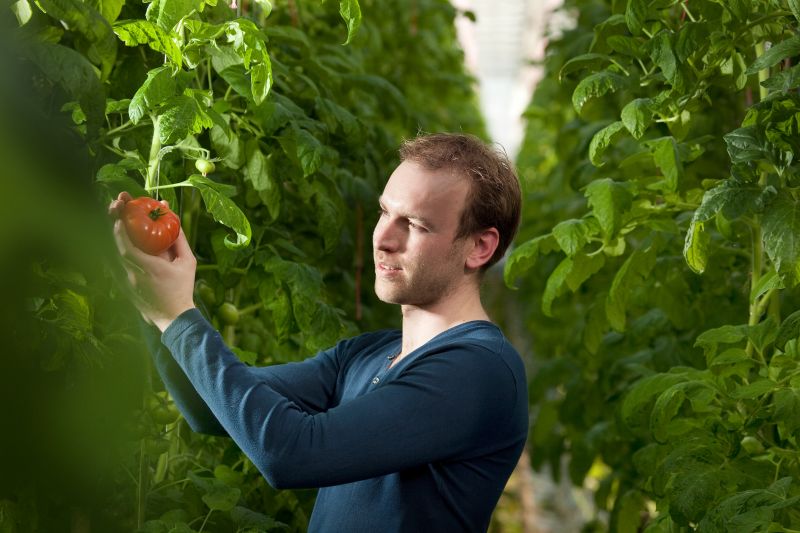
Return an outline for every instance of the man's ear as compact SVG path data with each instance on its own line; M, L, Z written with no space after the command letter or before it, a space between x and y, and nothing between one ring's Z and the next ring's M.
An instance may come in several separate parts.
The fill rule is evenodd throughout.
M499 231L495 228L490 228L474 234L470 238L472 246L466 258L465 263L465 267L470 270L477 270L491 259L499 243Z

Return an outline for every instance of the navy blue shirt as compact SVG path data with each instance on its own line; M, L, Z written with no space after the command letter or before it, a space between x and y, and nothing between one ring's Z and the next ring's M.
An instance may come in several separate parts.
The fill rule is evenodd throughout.
M230 436L276 489L320 487L308 531L317 532L427 532L486 531L494 507L522 451L528 428L527 391L524 368L519 356L497 327L488 321L471 321L448 329L390 367L390 358L401 350L401 331L388 330L364 334L341 342L303 362L265 367L251 367L241 363L197 309L184 312L166 329L160 339L170 352L155 350L156 366L190 426L196 431Z

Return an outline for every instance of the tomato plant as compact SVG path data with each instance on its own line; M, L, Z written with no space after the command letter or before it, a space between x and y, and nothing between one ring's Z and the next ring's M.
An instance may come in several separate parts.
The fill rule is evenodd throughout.
M177 215L164 203L149 197L139 197L126 202L121 213L121 218L128 236L137 247L151 255L156 255L168 249L177 238L180 232L180 221Z
M506 277L536 304L525 308L527 330L533 332L534 365L530 387L535 419L529 441L533 466L568 476L575 484L594 483L598 514L589 517L597 529L618 532L794 531L800 529L800 422L794 413L800 399L798 261L800 232L796 120L800 105L797 95L798 3L763 0L711 1L571 0L564 9L577 14L576 26L549 43L545 76L527 109L528 131L518 162L528 194L522 240L506 264Z

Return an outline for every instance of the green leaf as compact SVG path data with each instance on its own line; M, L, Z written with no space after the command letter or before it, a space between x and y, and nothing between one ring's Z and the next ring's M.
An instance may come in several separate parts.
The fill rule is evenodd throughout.
M764 249L780 275L787 287L793 287L800 282L800 204L788 194L782 192L769 206L763 216L763 233Z
M796 19L800 20L800 0L788 0L788 5Z
M679 383L669 388L660 394L656 400L651 416L650 425L650 430L655 440L661 443L666 443L671 435L670 430L670 424L673 419L678 413L686 399L686 395L684 391L687 383Z
M683 252L684 257L691 270L698 274L702 274L706 269L708 258L708 251L710 240L710 235L705 230L705 226L703 222L692 220L686 235Z
M203 0L152 0L146 12L146 19L156 24L162 29L167 32L173 32L179 21L188 15L193 11L202 11Z
M625 21L630 31L633 35L640 35L648 15L648 4L647 0L628 0L625 12Z
M222 160L222 164L227 167L233 169L238 169L246 163L245 156L245 148L241 140L236 133L232 133L229 128L227 131L218 125L214 125L210 131L210 135L212 146L214 150Z
M792 477L784 477L774 482L766 489L753 489L737 492L724 499L717 505L711 508L697 526L697 533L714 533L728 531L735 531L739 533L751 533L784 530L770 528L776 511L796 506L800 500L800 496L791 496L790 492L793 481Z
M631 206L633 196L627 184L614 181L609 177L591 182L586 188L584 194L588 200L588 204L597 220L604 235L604 242L610 242L617 234L621 227L624 214Z
M647 143L653 154L655 164L659 168L666 179L669 191L676 192L684 174L683 159L681 153L680 147L674 138L670 136L654 140Z
M271 257L263 265L265 270L288 285L291 295L290 299L293 314L300 330L306 335L305 344L308 349L317 350L331 346L343 332L344 325L336 310L326 303L322 297L322 278L319 271L308 265L283 260L277 257Z
M573 265L573 260L568 257L561 261L548 278L542 298L542 311L547 317L552 317L552 304L556 297L563 293L567 277Z
M294 126L278 138L280 144L286 154L290 159L298 164L302 170L303 176L308 177L319 169L323 163L324 148L321 142L316 139L308 130Z
M129 21L119 21L114 24L113 28L118 37L128 46L146 45L155 51L166 55L176 69L182 67L182 58L181 51L179 47L170 35L165 32L162 28L147 20L131 20Z
M589 242L591 237L597 232L597 228L586 219L571 219L559 223L553 228L552 233L556 241L562 250L569 256L573 256L585 246Z
M800 65L795 65L785 70L783 70L775 74L761 83L762 86L774 92L787 92L800 86Z
M622 401L620 411L622 422L631 430L638 434L642 434L642 429L648 429L653 405L662 392L673 386L686 380L685 376L679 374L665 373L659 373L638 380L629 388Z
M252 528L260 530L271 530L283 526L283 524L268 516L244 507L236 506L230 511L231 519L240 529L247 528Z
M759 278L757 283L752 286L750 296L750 304L754 303L757 299L770 290L779 288L781 289L785 288L780 278L774 268L770 268L766 273Z
M731 160L734 164L747 162L764 158L767 154L767 150L756 126L746 126L733 131L727 134L723 137L726 143L728 152Z
M697 450L683 456L679 463L679 467L670 468L671 472L662 474L670 477L672 482L667 496L670 501L670 514L676 523L687 526L692 522L700 520L705 514L726 481L726 472L722 470L716 462L708 463L714 460L707 458L708 453L703 450Z
M340 131L347 136L355 136L359 134L359 125L358 120L351 112L334 101L327 98L317 97L315 101L315 108L321 119L326 125L331 132Z
M576 71L584 69L592 69L597 70L597 65L604 63L608 63L612 61L611 57L605 54L591 53L587 53L576 56L570 59L563 65L559 71L558 78L560 81L569 74Z
M793 339L797 339L800 335L800 311L795 311L788 316L782 321L775 340L775 346L780 349L783 349L787 342Z
M778 388L778 384L771 380L767 379L761 379L751 383L734 389L730 394L732 398L739 399L752 399L759 398L766 395L774 390Z
M14 13L17 20L19 26L23 26L31 19L32 15L32 11L30 3L26 0L18 0L11 5L11 9Z
M749 369L754 365L754 360L741 348L730 348L718 354L710 356L707 361L707 365L715 374L725 376L733 374L739 374L746 378Z
M616 274L613 281L606 300L606 313L608 321L612 328L620 332L625 331L627 304L632 291L636 286L646 280L655 265L657 253L652 246L643 250L639 249L635 250L626 260Z
M169 99L165 102L159 118L161 143L165 145L172 144L185 138L190 134L195 134L214 126L213 121L201 108L196 100L190 96L180 95Z
M124 4L124 0L88 0L86 3L90 5L94 9L109 23L113 23L119 15Z
M653 112L652 110L653 100L649 98L637 98L625 105L621 112L621 119L625 127L636 140L640 139L652 122Z
M754 74L761 70L769 68L789 57L800 55L800 35L795 35L774 45L767 50L750 65L745 72L748 75Z
M701 204L693 215L693 221L703 223L713 218L721 212L726 220L735 220L753 211L757 206L762 189L757 185L745 183L735 179L726 179L720 184L704 193Z
M615 501L614 508L612 515L616 521L616 526L613 530L618 533L639 533L642 522L642 513L645 508L645 500L641 492L634 490L628 490L619 498Z
M149 112L154 111L158 106L166 101L170 98L175 96L180 92L177 78L173 76L171 68L165 65L151 70L148 72L146 80L138 89L129 103L128 113L131 120L135 125Z
M800 410L800 389L794 388L783 388L778 390L773 394L772 403L772 415L771 419L779 425L784 435L791 435L797 432L800 427L800 419L797 415Z
M669 83L673 86L675 90L680 91L684 90L684 80L676 57L672 47L671 34L664 29L651 39L650 43L650 55L651 59L660 69Z
M709 24L706 22L699 22L685 21L679 30L674 50L678 60L682 62L694 54L707 48L708 37L710 33Z
M718 328L708 330L698 336L694 344L695 347L702 347L707 358L708 359L716 353L718 344L729 344L738 343L744 340L747 335L747 325L725 325Z
M115 63L117 52L117 43L108 21L89 4L78 0L37 0L38 4L50 15L67 23L71 30L75 31L82 35L90 45L86 51L86 57L93 63L100 66L100 79L106 81Z
M609 47L614 51L621 54L640 59L646 58L646 55L642 40L625 35L611 35L606 40Z
M29 46L27 52L32 60L50 80L62 87L70 96L78 102L86 117L90 131L96 131L102 123L105 117L105 96L103 87L93 67L85 57L71 48L57 44L32 42Z
M232 200L224 194L225 186L217 183L208 178L195 173L189 177L187 181L199 190L208 211L216 221L232 229L236 234L236 240L232 240L227 236L224 241L226 246L231 249L240 249L248 245L252 236L250 223L244 214Z
M324 244L324 251L331 252L338 242L341 234L343 222L343 213L332 199L341 197L341 193L332 186L327 186L320 181L316 181L311 185L315 193L313 199L317 217L317 228L318 234L322 236Z
M768 317L760 323L754 325L748 326L747 331L748 338L759 353L763 353L768 345L775 341L778 331L777 324L773 317Z
M505 263L504 270L504 281L508 287L513 288L517 278L526 271L533 267L537 258L540 253L546 253L557 250L557 243L553 235L549 233L527 241L513 249Z
M593 137L590 143L589 152L590 159L593 165L600 166L604 163L600 159L609 146L618 138L620 133L624 131L624 124L620 121L616 121L599 130Z
M207 492L201 497L204 503L212 510L227 512L234 508L236 504L239 500L241 495L241 489L231 487L221 484L215 484L213 488Z
M280 182L275 174L271 164L271 156L267 156L260 150L259 143L255 138L248 141L246 150L247 156L247 161L244 171L245 179L251 183L268 209L272 220L276 220L280 212L281 198L281 186Z
M339 11L347 26L347 36L346 41L342 44L346 45L349 44L356 33L361 23L362 16L358 0L340 0L339 5Z
M112 197L116 197L121 191L126 191L135 197L142 196L147 194L141 184L128 175L128 168L122 163L129 160L123 160L122 162L114 164L107 164L100 168L97 173L96 180L108 188ZM144 170L144 166L140 162L133 160L137 163L140 170Z
M570 290L574 292L587 280L604 266L605 262L605 254L595 254L591 255L585 254L578 254L572 257L573 261L572 266L567 275L566 283Z
M578 84L573 93L572 98L573 105L575 109L579 114L584 106L590 99L597 98L609 93L612 93L627 86L628 82L627 78L619 74L604 69L603 71L592 74L585 78Z
M409 106L403 93L393 84L385 78L376 75L358 74L350 74L348 73L341 76L343 82L358 88L368 94L379 98L387 104L391 104L400 113L405 113Z
M208 48L211 58L212 67L230 86L239 95L249 99L252 97L252 92L250 80L247 76L247 72L242 59L231 46L215 46Z

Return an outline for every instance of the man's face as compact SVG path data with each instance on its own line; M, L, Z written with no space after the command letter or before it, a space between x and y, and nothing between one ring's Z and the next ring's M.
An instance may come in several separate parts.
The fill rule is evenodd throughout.
M391 175L380 199L381 214L373 234L373 249L376 276L375 289L379 299L389 303L426 307L442 301L460 283L464 281L467 239L454 240L470 184L466 180L441 172L427 170L415 162L405 161Z

